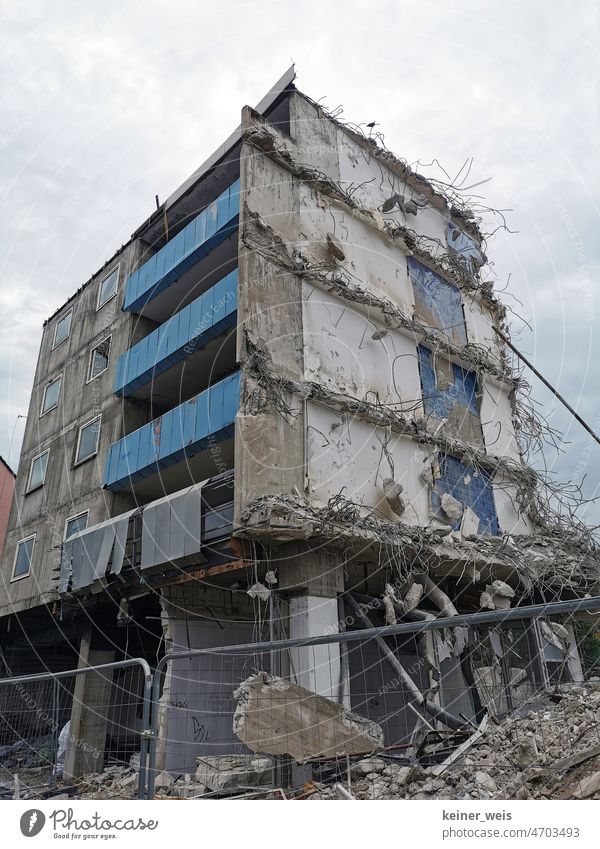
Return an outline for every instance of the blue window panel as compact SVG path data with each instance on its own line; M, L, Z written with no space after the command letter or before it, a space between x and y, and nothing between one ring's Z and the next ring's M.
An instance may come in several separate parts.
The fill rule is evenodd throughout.
M224 387L223 410L223 424L226 425L234 421L239 404L239 395L240 375L237 373L223 381Z
M490 473L483 469L475 469L464 464L456 458L446 454L440 454L438 458L440 469L440 478L436 483L431 495L433 511L438 512L441 508L441 495L446 493L454 497L465 507L470 507L478 516L480 520L478 533L488 535L500 535L500 530L494 500L492 478ZM460 527L461 519L452 521L452 528L456 530Z
M214 295L213 300L213 313L212 320L213 324L216 324L224 318L226 314L226 279L222 278L213 288Z
M226 276L226 315L228 316L237 310L237 290L238 278L237 269Z
M198 441L202 441L208 437L210 433L209 422L209 416L208 412L209 408L209 392L204 392L197 396L196 415L196 421L195 428Z
M209 437L217 442L231 436L239 399L240 374L237 372L125 437L110 447L105 468L104 485L116 491L126 489L134 482L181 461L185 455L191 456L206 448Z
M160 446L158 457L159 461L163 460L170 455L173 449L173 443L176 442L177 435L173 433L173 417L169 411L162 416L162 422Z
M449 339L458 345L465 345L467 341L466 327L462 305L461 293L458 288L450 283L438 274L413 258L409 257L408 266L415 299L416 313L421 320L426 322L429 326L438 328L445 331Z
M452 254L470 271L477 271L485 262L484 256L477 244L475 240L451 223L448 223L446 234L447 244Z
M197 397L194 397L181 405L183 417L183 445L185 449L193 445L196 440L196 415Z
M173 365L204 346L211 340L235 326L237 303L237 270L228 275L126 352L119 359L115 376L114 392L119 395L128 396Z
M238 178L229 188L229 216L231 220L237 215L239 215L240 205L240 181Z
M224 392L223 381L213 387L209 399L209 431L212 433L219 431L223 426L223 402Z
M447 389L440 389L437 385L432 352L426 347L419 345L418 350L419 363L424 410L426 414L432 414L440 418L446 418L452 409L458 404L466 408L474 415L479 415L477 396L477 380L476 373L462 368L456 364L452 364L454 383Z
M229 220L229 189L224 193L217 199L217 218L216 229L219 230L227 224Z
M159 251L129 277L126 283L123 310L136 312L140 311L147 302L165 289L228 236L238 223L239 209L239 179L184 228ZM230 192L235 186L235 194Z
M203 212L198 216L197 216L194 222L194 230L195 240L197 245L204 243L207 239L206 230L206 223L207 219Z

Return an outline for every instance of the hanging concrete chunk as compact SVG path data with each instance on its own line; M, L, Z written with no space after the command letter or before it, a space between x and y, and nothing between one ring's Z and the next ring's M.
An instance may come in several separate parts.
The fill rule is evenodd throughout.
M275 755L288 755L300 763L316 758L371 753L382 748L384 744L383 731L376 723L343 709L341 705L291 682L264 672L260 672L245 680L234 693L237 703L233 721L234 734L253 751Z
M450 520L457 520L461 518L463 513L463 504L447 492L441 495L441 508Z
M392 511L399 517L405 512L406 504L402 496L403 487L392 478L385 478L383 481L383 489L385 497Z
M486 586L485 591L481 593L480 600L480 608L494 609L498 609L502 610L510 608L511 600L515 595L515 591L507 584L500 580L494 580L491 586Z

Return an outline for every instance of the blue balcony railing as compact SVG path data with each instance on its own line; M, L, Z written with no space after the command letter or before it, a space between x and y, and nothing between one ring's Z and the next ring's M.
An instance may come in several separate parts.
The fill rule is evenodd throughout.
M180 405L114 443L110 446L105 468L103 485L115 491L128 489L133 483L174 465L187 457L192 457L212 445L233 436L235 417L239 402L240 372L236 372Z
M240 183L238 179L210 205L197 216L181 231L128 278L126 282L123 311L140 312L146 304L169 286L226 238L237 227L239 218L239 201Z
M114 390L116 395L128 396L174 365L192 354L235 325L237 305L237 269L223 278L194 301L173 316L122 355L117 362Z

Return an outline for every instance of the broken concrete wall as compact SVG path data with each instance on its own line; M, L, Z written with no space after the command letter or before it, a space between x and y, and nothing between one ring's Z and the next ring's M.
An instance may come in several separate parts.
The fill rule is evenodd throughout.
M386 449L392 459L395 480L402 485L408 506L401 519L408 524L427 524L430 518L428 487L420 478L428 453L425 448L406 438L388 434L386 430L355 419L344 420L340 414L320 404L307 401L306 410L308 431L307 440L307 470L309 493L317 503L324 504L345 487L355 501L380 510L391 519L398 520L386 502L383 489L383 480L390 475L390 466L381 445L386 444Z
M365 308L323 291L313 284L303 283L303 306L305 353L305 380L321 383L332 391L347 394L359 399L378 400L399 410L413 411L420 398L419 375L414 340L406 333L386 328L374 319Z

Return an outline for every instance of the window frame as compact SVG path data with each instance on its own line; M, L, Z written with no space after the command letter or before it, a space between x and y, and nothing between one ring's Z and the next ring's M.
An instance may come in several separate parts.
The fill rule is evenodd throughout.
M65 520L64 528L63 533L63 541L68 540L67 533L68 523L85 515L86 517L86 530L88 525L89 519L90 510L87 509L68 517Z
M80 426L78 436L73 467L74 468L91 459L98 454L100 438L100 434L102 415L100 414L95 416ZM81 459L76 459L78 458L81 441L82 431L87 427L94 423L95 421L99 421L98 436L94 452Z
M73 308L70 308L61 318L57 320L54 326L53 342L52 343L51 350L55 349L69 338L71 330L72 321L73 315ZM64 338L57 342L56 337L59 325L70 316L71 319L69 323L69 330L67 334Z
M108 303L115 297L117 296L119 289L120 263L118 263L113 269L101 279L98 286L98 294L97 298L96 311L98 311ZM115 272L116 274L116 287L114 293L105 300L101 302L102 289L103 285Z
M33 457L31 460L29 470L25 495L35 491L43 486L44 486L47 473L50 449L46 449ZM31 480L34 464L38 460L45 455L49 456L47 461L42 482L37 484L34 486L31 485Z
M110 349L109 351L108 362L105 369L92 377L90 376L92 368L93 358L94 353L100 345L108 341L110 342L109 349L112 348L112 333L111 333L99 341L90 351L87 374L86 385L104 374L108 370L110 363Z
M62 372L52 380L47 383L44 388L39 418L41 418L58 407L62 390L62 384L63 372ZM60 385L56 403L52 406L45 410L44 409L44 404L48 388L58 381L60 381Z
M31 574L31 566L33 558L33 554L35 549L35 543L37 532L35 532L17 541L17 543L13 562L12 575L10 581L10 583L29 577ZM33 540L29 562L29 566L27 572L20 575L15 575L16 566L21 544L28 542L29 540Z

